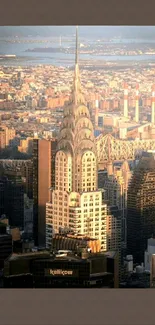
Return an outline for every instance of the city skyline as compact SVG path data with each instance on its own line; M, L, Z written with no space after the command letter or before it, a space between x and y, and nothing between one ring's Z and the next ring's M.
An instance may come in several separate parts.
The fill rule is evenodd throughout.
M155 88L154 84L155 68L155 43L151 37L147 40L145 32L141 40L118 38L112 37L106 40L101 27L100 34L92 34L90 38L84 34L83 26L69 27L70 34L46 37L35 34L24 37L20 35L0 38L3 51L0 55L0 192L0 238L4 243L5 251L0 252L0 263L4 266L3 281L5 287L16 286L20 276L19 285L39 287L121 287L134 287L136 278L136 287L149 287L153 281L150 274L154 251L154 201L153 190L155 186L154 180L155 120ZM118 30L129 30L136 28L118 27ZM85 27L85 31L94 28L97 32L98 27ZM23 269L27 262L27 275ZM47 25L46 29L51 33L51 28ZM26 32L32 30L29 25ZM12 235L12 245L9 239Z

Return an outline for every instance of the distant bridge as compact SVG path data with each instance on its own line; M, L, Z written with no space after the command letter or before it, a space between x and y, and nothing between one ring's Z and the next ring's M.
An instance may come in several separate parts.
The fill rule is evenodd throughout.
M111 161L115 161L134 160L136 156L137 155L142 151L155 150L155 139L139 140L141 139L131 140L117 139L112 136L111 134L104 135L100 134L96 139L97 151L98 158L99 168L101 168L107 164L107 162ZM18 167L22 167L32 163L32 160L18 160L4 159L0 159L0 166L2 166L5 168L14 167L12 168Z
M155 150L155 139L143 140L138 139L134 140L126 140L118 139L114 138L111 134L104 135L100 134L96 139L97 151L99 167L105 166L108 161L117 161L130 160L134 160L136 155L142 151Z

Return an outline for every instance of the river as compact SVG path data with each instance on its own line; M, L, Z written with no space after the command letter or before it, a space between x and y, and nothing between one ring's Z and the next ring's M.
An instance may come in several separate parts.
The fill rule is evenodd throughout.
M26 50L41 47L58 47L58 43L52 44L52 39L47 39L45 43L39 43L37 40L36 42L25 38L24 42L19 43L15 42L16 43L11 43L1 38L0 41L0 55L16 55L18 58L14 59L1 60L1 64L4 65L16 66L18 65L22 66L27 65L37 65L42 64L47 65L51 64L52 65L71 66L74 62L74 54L54 53L44 53L30 52L26 52ZM141 61L155 62L155 55L115 55L111 56L105 55L81 54L79 58L91 61L120 62L134 61L143 62ZM69 43L65 43L61 42L63 47L69 46L73 46L74 44L73 42ZM120 42L123 44L130 42L125 40ZM118 40L114 43L120 44ZM137 43L141 43L138 40ZM154 43L149 41L150 43Z

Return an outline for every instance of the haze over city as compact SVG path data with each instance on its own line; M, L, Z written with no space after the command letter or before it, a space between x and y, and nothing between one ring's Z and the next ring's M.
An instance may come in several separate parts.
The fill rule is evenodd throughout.
M155 39L155 26L79 26L79 31L81 37L85 36L89 38L90 37L105 37L109 38L118 37L126 38L149 39ZM74 33L75 27L73 26L1 26L0 31L0 37L7 37L24 36L22 37L33 36L46 37L63 35L64 36L71 36L76 33Z

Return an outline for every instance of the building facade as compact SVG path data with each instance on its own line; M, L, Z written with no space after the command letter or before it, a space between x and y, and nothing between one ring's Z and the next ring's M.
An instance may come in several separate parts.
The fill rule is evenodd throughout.
M45 231L46 209L46 202L50 201L50 188L54 186L54 179L55 167L54 162L55 158L56 140L34 139L33 142L33 193L34 207L33 211L34 231L34 239L36 245L45 245Z
M155 211L155 163L154 154L149 153L145 153L140 160L134 171L129 187L128 193L127 212L127 244L128 254L132 254L135 262L139 264L144 261L144 253L147 247L147 240L152 237L155 233L155 217L154 219Z
M14 128L9 128L5 126L1 126L0 129L0 148L3 149L6 147L11 145L11 140L13 140L15 138L16 134L16 132Z
M17 227L22 229L23 231L24 227L24 188L21 175L21 172L17 172L16 170L6 170L5 172L5 176L3 180L5 188L5 213L9 220L9 225L13 227Z
M127 198L128 188L130 181L132 173L130 169L129 165L127 161L125 161L121 164L115 164L109 163L107 167L107 174L104 180L103 185L103 186L105 190L105 197L111 207L116 206L119 210L121 218L121 222L122 232L121 239L124 244L124 247L126 247L127 235L127 227L126 223L127 209Z

